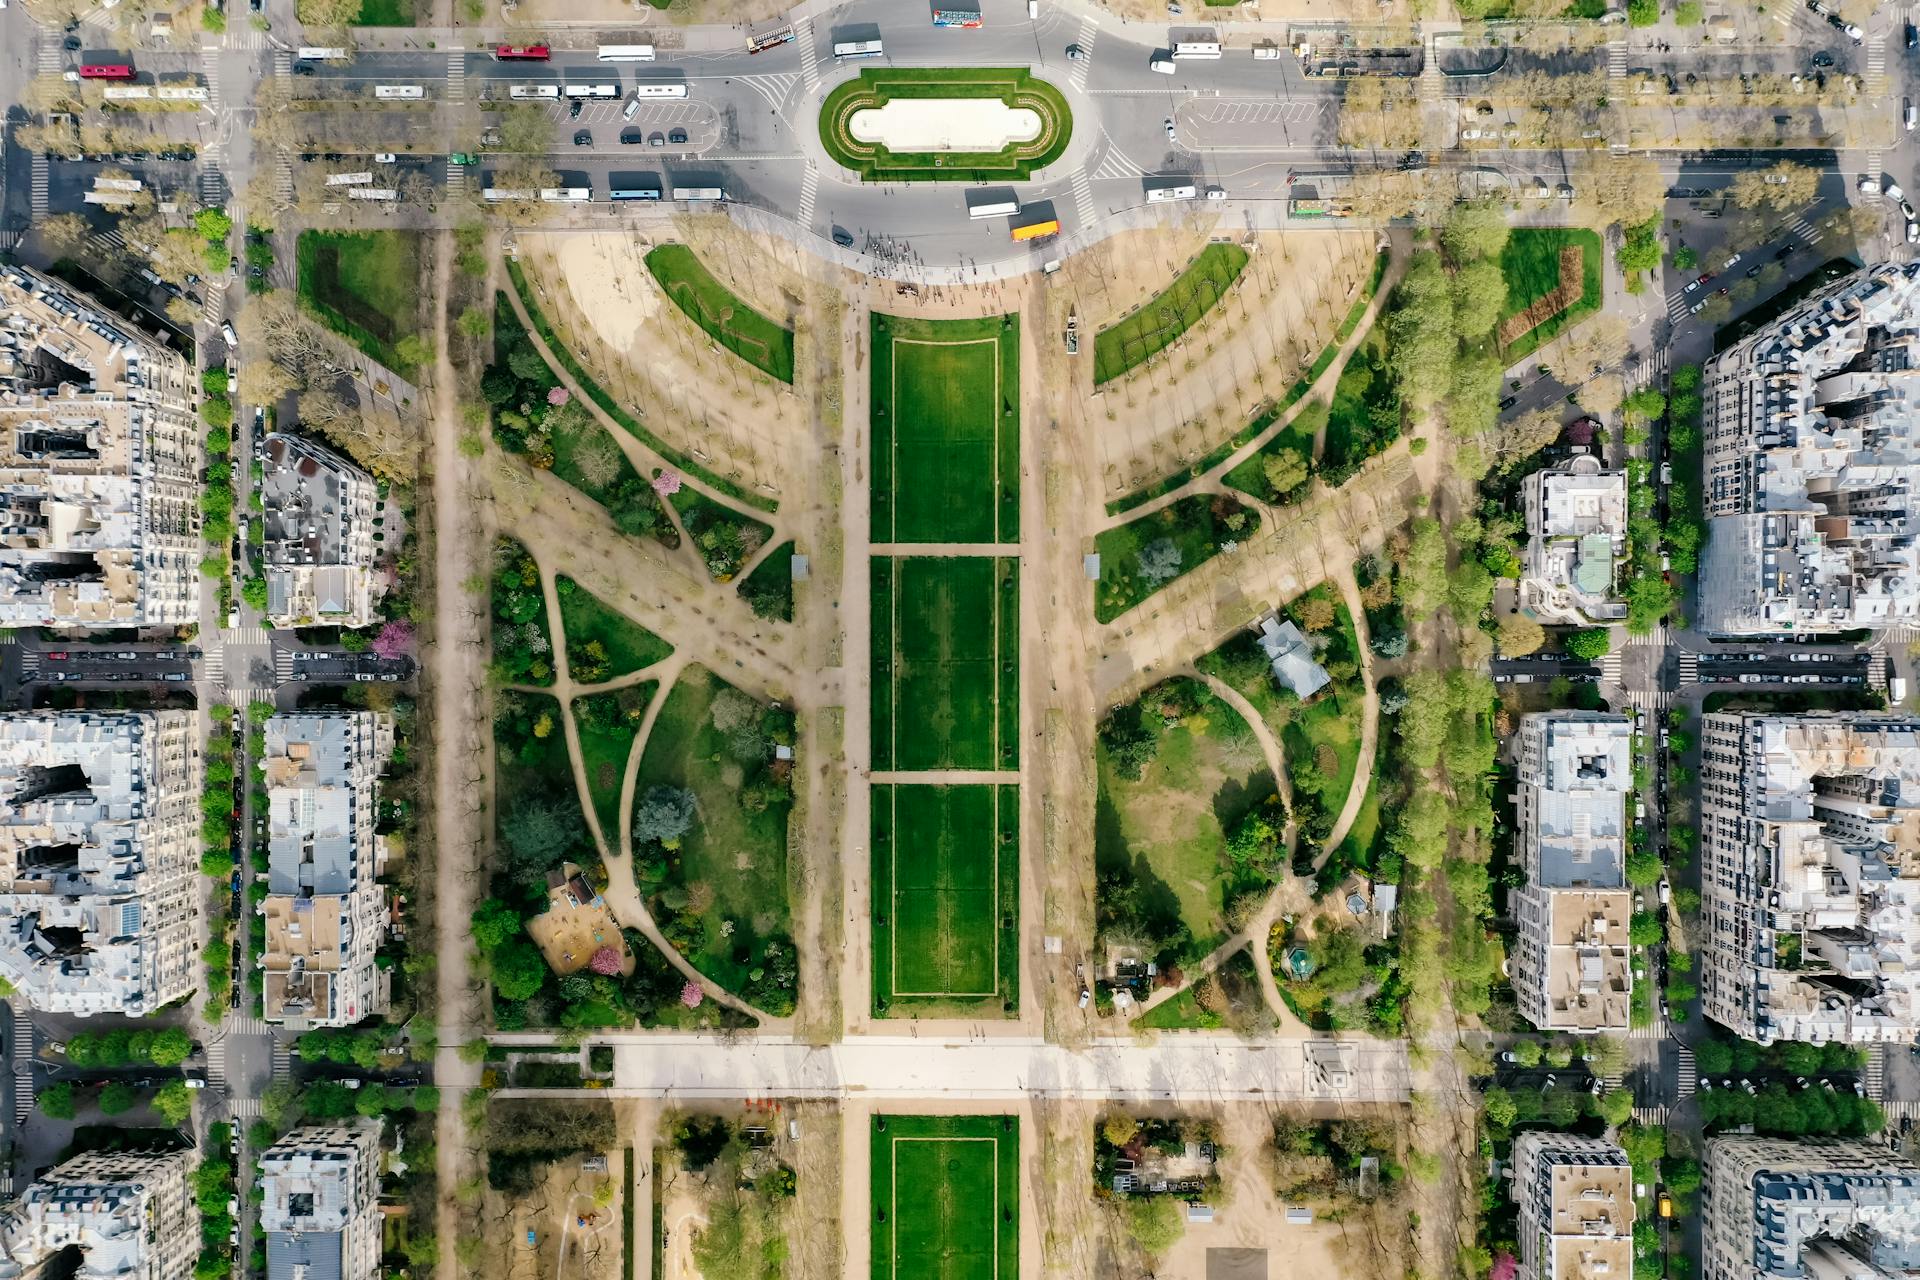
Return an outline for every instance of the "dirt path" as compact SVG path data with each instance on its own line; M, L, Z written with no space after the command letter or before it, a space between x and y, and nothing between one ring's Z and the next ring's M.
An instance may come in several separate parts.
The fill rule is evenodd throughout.
M1374 764L1378 746L1380 709L1374 674L1370 637L1359 587L1351 561L1337 566L1331 576L1339 588L1355 626L1361 676L1364 688L1360 747L1353 779L1344 804L1314 864L1316 873L1345 839L1363 806L1373 780Z

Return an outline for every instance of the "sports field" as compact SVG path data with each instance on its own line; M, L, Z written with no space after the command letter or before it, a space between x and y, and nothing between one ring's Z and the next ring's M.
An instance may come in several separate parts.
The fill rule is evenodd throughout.
M919 1116L875 1115L871 1137L872 1217L871 1277L875 1280L1012 1280L1019 1275L1019 1138L1017 1118L1009 1116Z
M996 316L956 321L924 321L876 314L872 318L873 367L871 388L873 437L872 540L876 542L1011 542L1019 540L1019 335L1016 317Z
M1018 600L1017 562L1009 557L875 558L871 563L872 611L872 767L881 770L975 769L1017 768L1017 634Z
M883 1017L891 1006L990 1002L1005 1014L1018 1009L1018 788L1011 785L877 785L872 792L872 900L874 951L874 1013Z

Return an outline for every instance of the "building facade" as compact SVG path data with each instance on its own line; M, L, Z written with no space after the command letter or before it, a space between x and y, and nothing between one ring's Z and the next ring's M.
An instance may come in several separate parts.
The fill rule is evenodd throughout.
M1514 1176L1511 1190L1518 1207L1517 1238L1520 1268L1517 1280L1632 1280L1635 1207L1631 1168L1623 1148L1604 1140L1554 1132L1527 1131L1515 1136L1512 1154Z
M271 626L286 627L319 624L363 627L375 621L378 575L375 519L385 510L372 476L344 457L309 439L275 432L264 439L261 489L264 532L262 555L268 591L267 617Z
M77 1280L188 1280L202 1247L198 1207L188 1180L197 1155L185 1150L165 1153L93 1152L80 1155L49 1171L0 1213L0 1280L25 1280L68 1249L79 1250Z
M1700 1280L1851 1280L1855 1277L1883 1278L1920 1271L1920 1167L1882 1146L1859 1140L1826 1139L1790 1140L1735 1135L1708 1141L1700 1204L1703 1238Z
M0 973L32 1008L50 1013L144 1015L194 991L199 983L199 945L202 763L194 716L186 711L26 713L0 715Z
M266 943L263 955L265 1020L296 1027L345 1026L387 1009L391 995L388 976L374 961L387 924L384 892L376 880L384 866L384 843L376 833L377 782L393 749L393 724L386 715L365 710L277 715L266 721L263 764L268 797L268 896L264 903Z
M379 1273L382 1233L379 1205L380 1122L365 1119L327 1127L302 1127L287 1133L262 1155L260 1229L265 1236L268 1280L375 1280Z
M200 557L199 472L205 461L193 372L187 361L53 279L23 267L0 264L0 549L0 624L104 628L187 624L197 620Z
M1920 262L1864 268L1831 285L1708 363L1703 378L1704 502L1710 530L1699 574L1700 629L1725 635L1776 635L1887 626L1920 617L1920 545L1916 545L1915 494L1920 458Z
M1560 467L1543 469L1526 476L1522 487L1528 542L1519 589L1521 606L1545 624L1606 625L1624 620L1627 608L1617 593L1618 567L1625 558L1628 520L1627 477L1624 471L1605 471L1596 457L1582 454Z
M1632 728L1626 717L1593 712L1559 711L1522 716L1517 742L1516 838L1528 881L1511 899L1519 932L1509 964L1520 1013L1542 1030L1590 1033L1627 1030L1632 986L1629 938L1631 902L1625 879Z
M1795 715L1717 713L1703 718L1699 833L1703 910L1697 974L1706 1015L1752 1041L1910 1042L1920 1030L1915 993L1920 990L1920 720L1902 715L1856 712Z

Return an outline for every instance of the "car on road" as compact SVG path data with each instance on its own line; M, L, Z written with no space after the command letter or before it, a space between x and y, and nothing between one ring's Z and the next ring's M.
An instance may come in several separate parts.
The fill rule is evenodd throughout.
M577 119L581 116L584 106L584 100L576 98L570 102L569 111L569 119Z
M1746 278L1752 278L1756 276L1762 271L1762 264L1757 263L1750 266L1745 273Z
M1888 199L1898 202L1903 201L1905 197L1903 189L1896 182L1885 185L1884 192Z
M1499 409L1503 412L1511 408L1517 401L1517 397L1509 396L1502 399L1499 403Z
M66 36L63 41L63 47L66 51L76 52L82 49L82 41L76 36Z
M583 147L592 145L593 139L591 130L584 130L575 131L572 142L575 147Z
M1911 244L1920 243L1920 223L1908 222L1906 229L1906 243Z
M1910 131L1914 129L1918 119L1915 106L1911 97L1903 98L1903 107L1904 127Z
M1816 68L1830 68L1835 65L1835 61L1831 54L1824 52L1816 52L1811 59L1811 65Z
M1742 261L1742 254L1736 252L1723 263L1723 270L1730 270Z
M1796 250L1797 246L1792 242L1788 242L1775 251L1774 257L1776 261L1782 261L1789 257Z
M1075 44L1066 45L1065 54L1066 58L1071 61L1076 61L1081 60L1084 56L1083 51L1079 45Z
M221 328L222 337L229 347L237 346L238 341L235 329L230 321L223 321Z
M689 136L686 130L677 128L669 132L669 142L676 145L683 145L688 142Z
M1171 118L1164 119L1164 130L1167 141L1171 143L1177 140L1175 121Z
M1697 290L1702 283L1698 279L1687 283L1684 287L1683 293L1691 293Z
M1900 203L1900 208L1903 216L1909 220L1915 220L1920 214L1915 213L1914 205L1910 201L1902 200Z
M1691 314L1698 315L1706 306L1711 299L1709 298L1704 298L1693 304L1689 309Z
M1920 47L1920 29L1910 22L1905 25L1905 46L1909 51Z
M315 74L315 69L311 63L304 61L298 61L293 64L293 70L294 74L302 76L311 76Z
M832 228L832 238L835 244L844 248L853 248L855 241L853 235L842 227L836 226Z

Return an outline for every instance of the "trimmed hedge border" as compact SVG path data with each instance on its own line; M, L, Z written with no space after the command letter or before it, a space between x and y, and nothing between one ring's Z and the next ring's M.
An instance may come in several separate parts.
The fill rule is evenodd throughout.
M1188 468L1174 473L1147 487L1105 504L1106 514L1117 515L1136 508L1174 491L1222 463L1235 452L1253 441L1305 395L1336 359L1340 349L1356 330L1383 278L1390 261L1390 252L1381 250L1377 255L1369 282L1350 308L1332 340L1323 350L1305 375L1293 385L1279 401L1270 403L1245 427Z
M1063 95L1053 85L1033 77L1026 68L868 68L828 93L818 116L821 142L830 157L868 182L911 181L983 182L1024 180L1061 157L1072 137L1072 116ZM1032 109L1042 118L1042 134L1032 142L1013 144L992 153L932 152L894 153L881 144L864 144L853 139L846 126L856 111L881 108L890 100L911 98L930 99L996 98L1011 107Z
M507 258L507 271L534 327L552 353L595 403L624 428L676 467L717 491L764 512L777 512L778 501L748 491L737 483L715 473L661 440L645 427L592 378L558 337L533 296L523 270L517 261Z
M671 243L656 246L646 255L646 264L664 293L711 339L746 363L782 383L792 385L794 378L794 332L748 305L716 277L687 245Z

